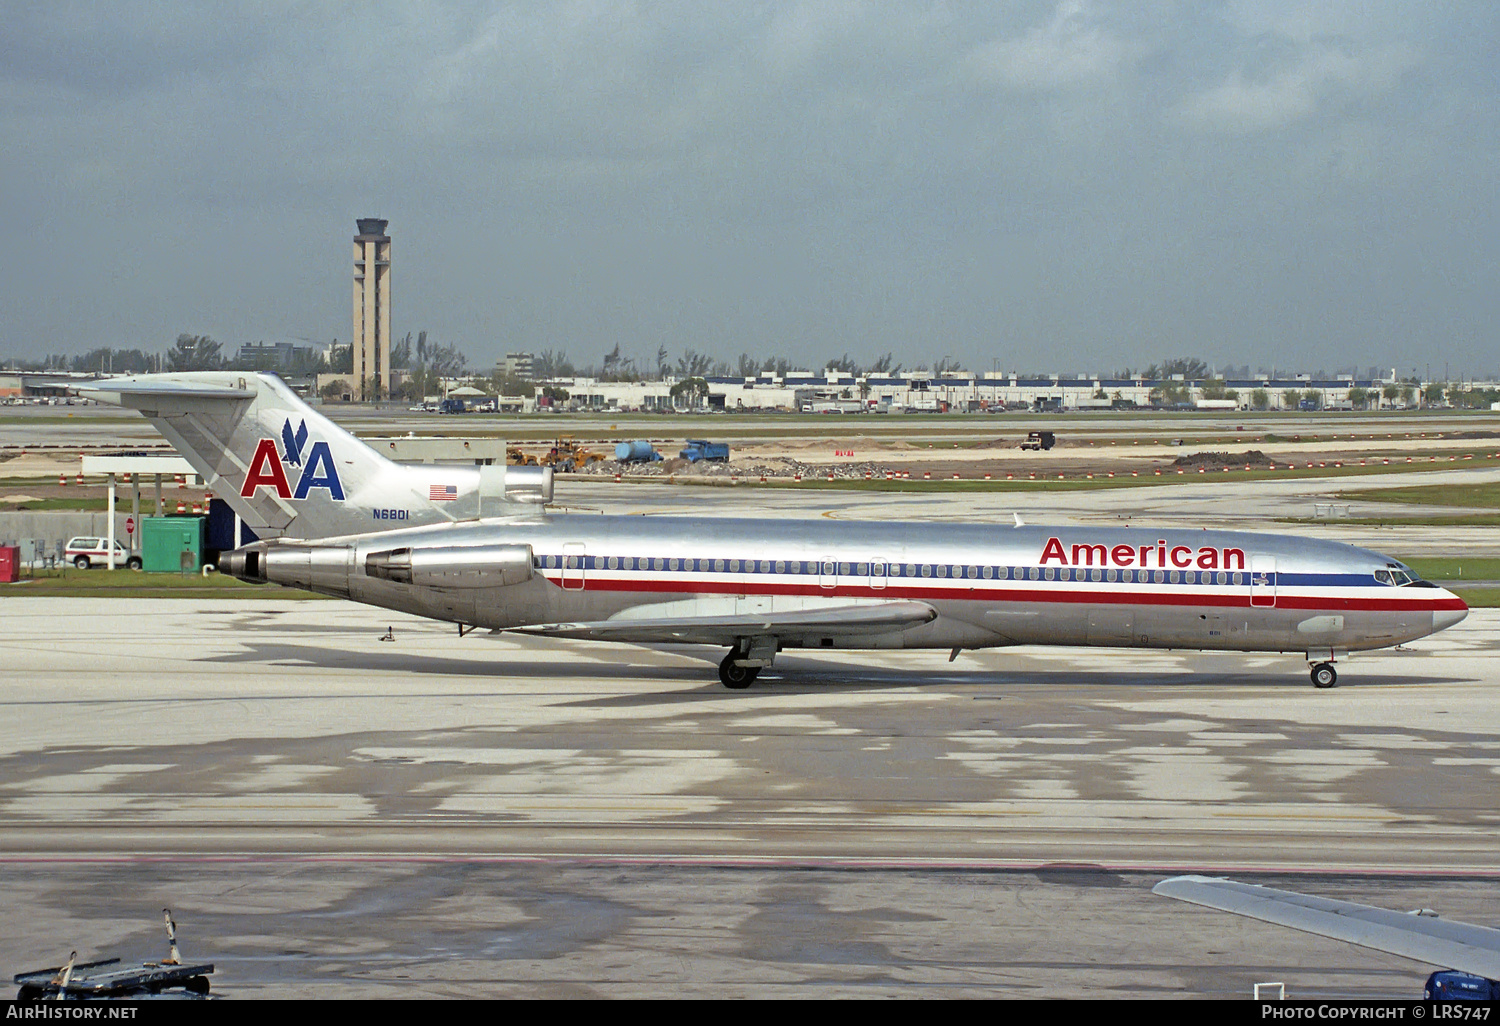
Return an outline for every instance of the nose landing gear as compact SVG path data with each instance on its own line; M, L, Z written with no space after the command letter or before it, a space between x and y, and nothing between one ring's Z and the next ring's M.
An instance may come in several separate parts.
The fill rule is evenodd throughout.
M1311 666L1311 679L1314 686L1320 689L1334 688L1337 682L1337 674L1332 663L1324 662Z

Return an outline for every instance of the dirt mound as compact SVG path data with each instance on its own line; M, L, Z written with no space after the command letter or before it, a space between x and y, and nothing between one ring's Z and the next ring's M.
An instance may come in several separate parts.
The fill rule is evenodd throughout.
M807 463L787 457L766 457L762 458L738 458L729 464L704 461L694 463L678 458L651 463L637 463L623 464L612 460L600 461L578 471L582 475L658 476L744 478L764 476L768 478L826 478L830 473L837 479L863 479L867 473L873 478L883 478L892 468L872 462L826 465Z
M1201 452L1184 455L1173 460L1171 465L1177 467L1192 467L1255 466L1269 466L1272 461L1260 450L1247 450L1241 455L1225 452Z

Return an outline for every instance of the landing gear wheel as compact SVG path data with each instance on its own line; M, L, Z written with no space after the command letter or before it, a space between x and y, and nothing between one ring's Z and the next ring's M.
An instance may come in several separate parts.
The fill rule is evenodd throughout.
M739 690L749 688L760 672L760 667L744 667L735 665L734 660L740 656L739 650L731 650L719 666L719 675L722 683L726 688Z
M1328 663L1320 663L1311 668L1311 680L1315 687L1323 689L1335 687L1337 680L1337 674L1332 664Z

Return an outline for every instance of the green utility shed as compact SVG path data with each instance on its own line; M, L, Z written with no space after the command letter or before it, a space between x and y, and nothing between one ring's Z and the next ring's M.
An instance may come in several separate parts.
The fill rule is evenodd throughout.
M201 565L204 548L206 518L193 516L144 517L141 535L143 570L147 572L196 572Z

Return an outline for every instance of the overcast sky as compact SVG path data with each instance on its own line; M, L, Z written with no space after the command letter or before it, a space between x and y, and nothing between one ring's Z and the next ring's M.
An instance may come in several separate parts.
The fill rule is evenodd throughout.
M653 3L101 3L0 3L0 356L84 351L99 345L166 349L179 332L210 333L229 349L256 340L350 338L350 241L356 216L388 217L394 244L394 328L458 344L481 366L508 350L562 350L581 365L615 346L653 367L658 347L817 362L846 352L866 361L888 351L909 367L946 356L978 369L1107 371L1179 355L1281 368L1498 372L1500 7L1493 0L1321 2Z

